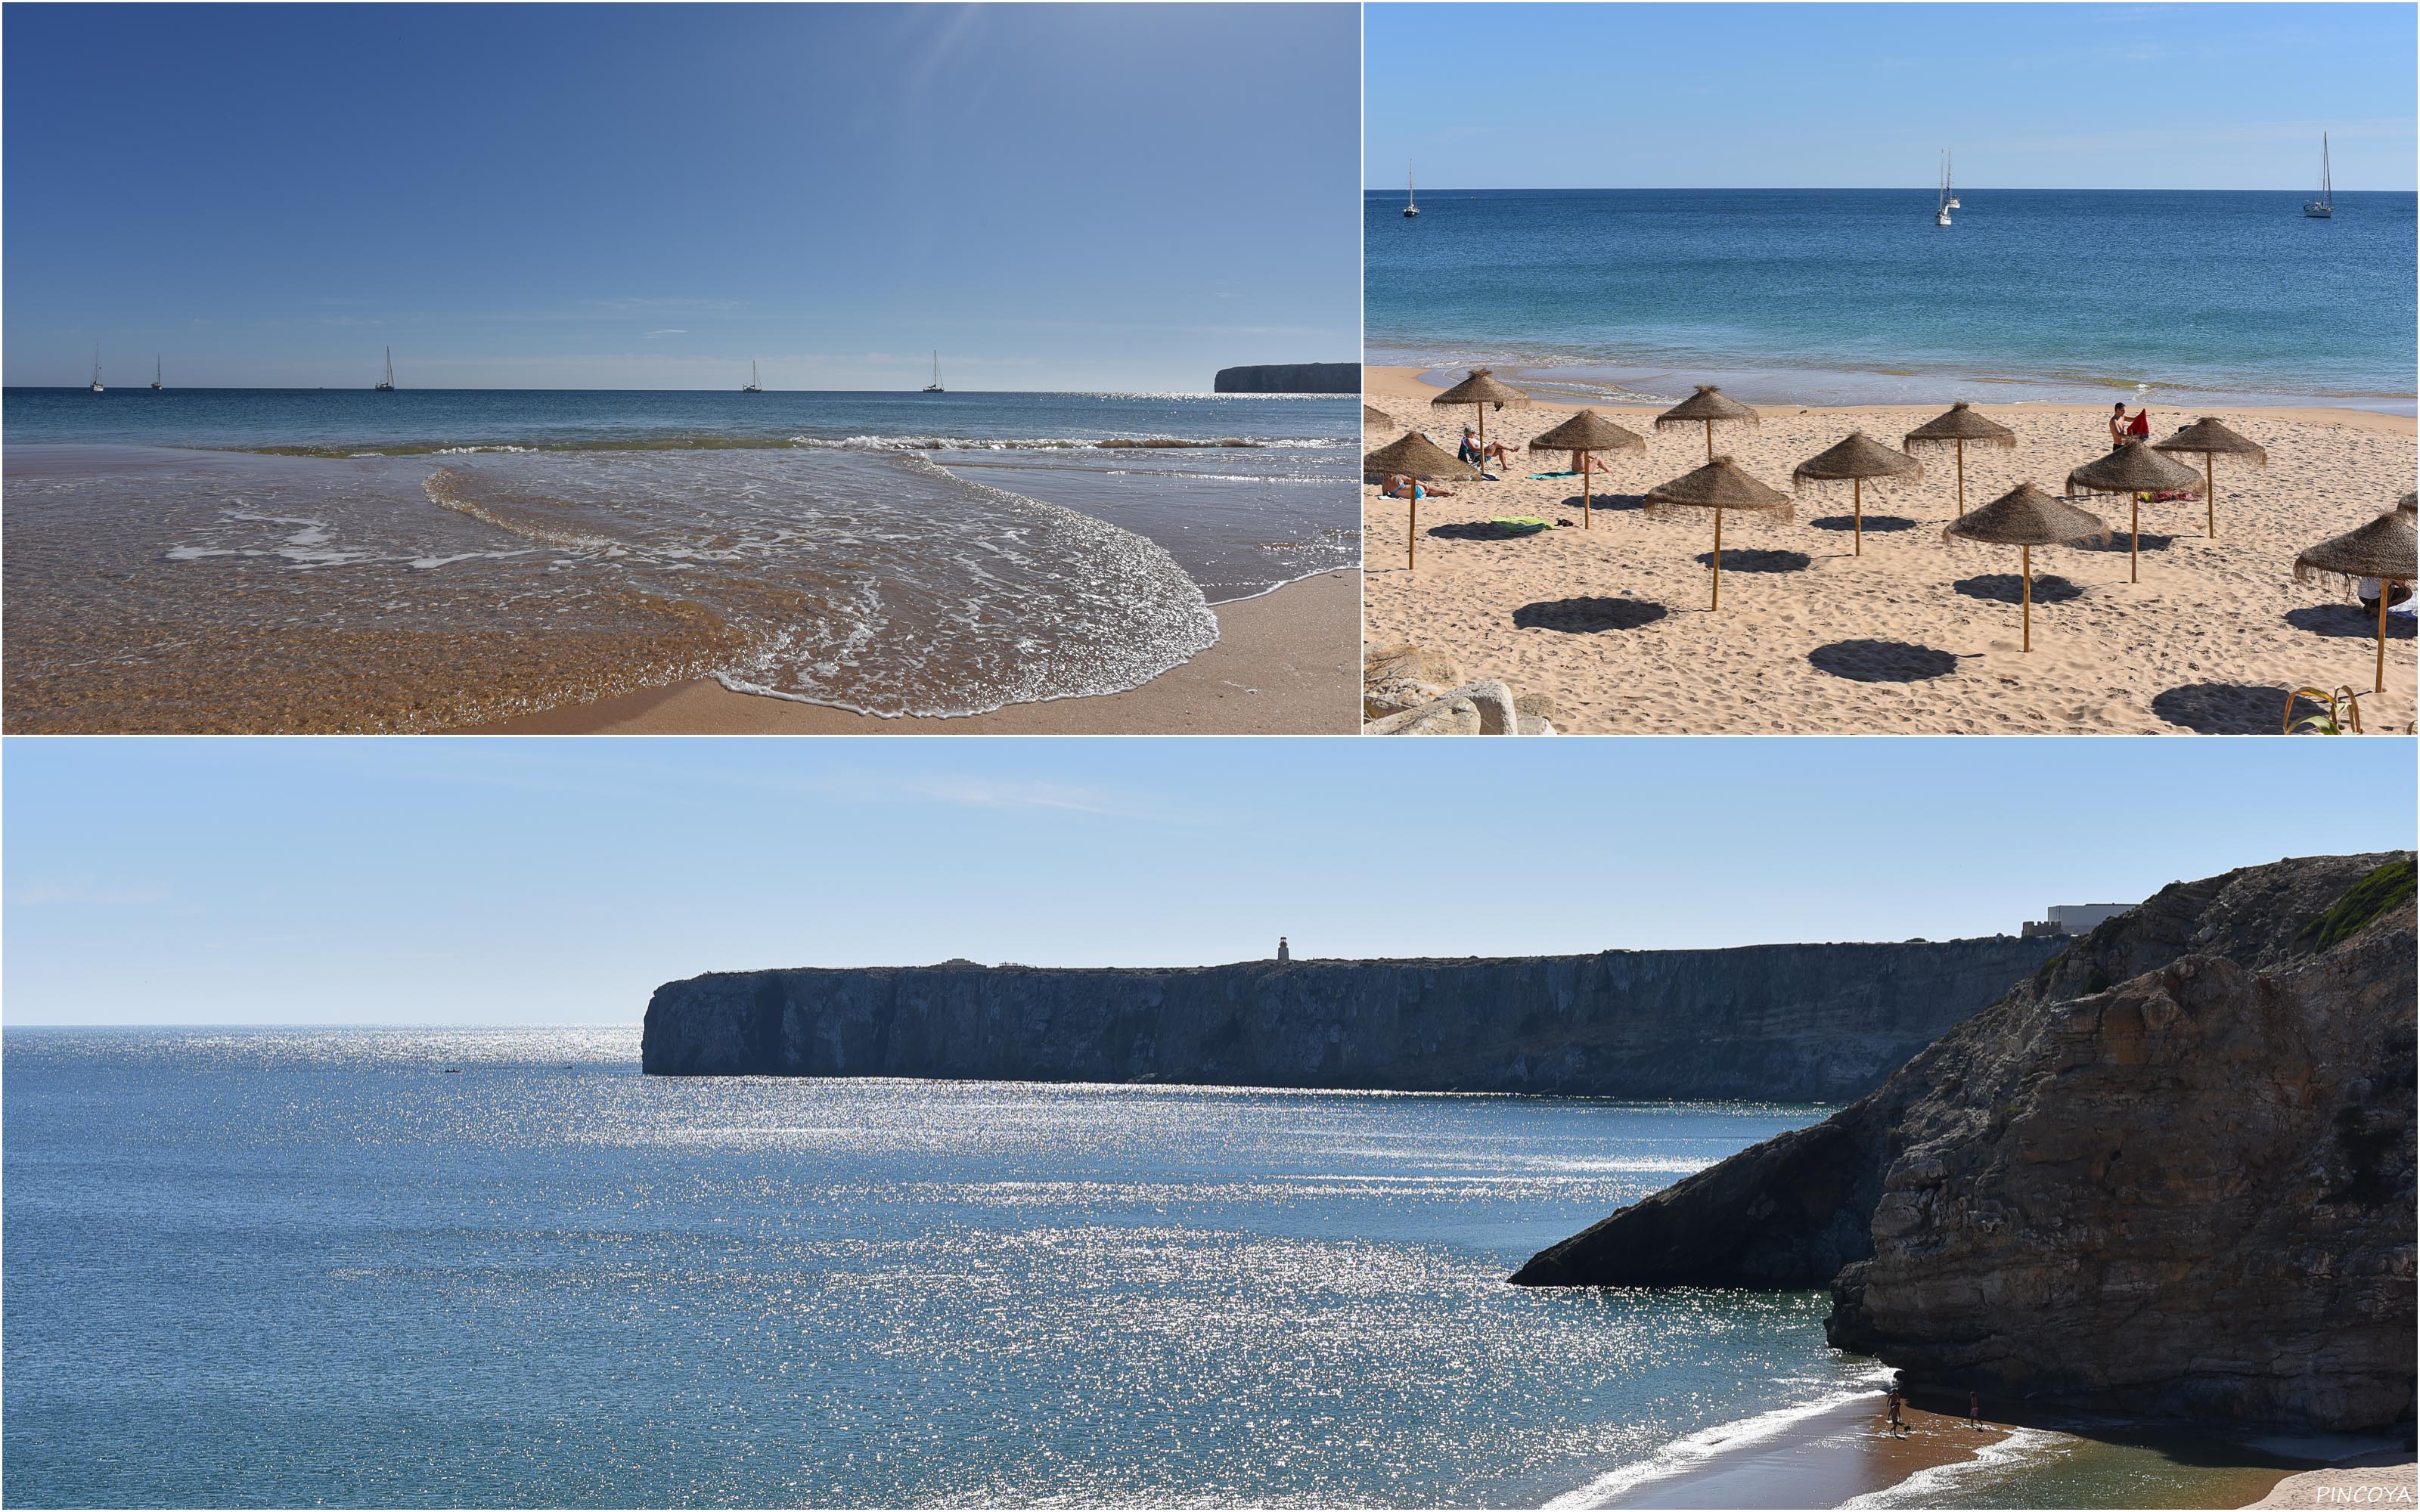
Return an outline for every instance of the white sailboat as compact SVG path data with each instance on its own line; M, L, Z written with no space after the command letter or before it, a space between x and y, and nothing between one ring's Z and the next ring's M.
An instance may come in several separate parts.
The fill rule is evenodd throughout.
M752 360L750 381L742 387L740 392L752 393L762 392L757 371L757 363Z
M385 371L383 378L374 385L374 392L393 392L396 388L393 371L391 347L385 348Z
M161 391L163 386L162 378L163 370L160 357L155 352L155 377L150 385L151 389L155 392Z
M100 347L97 342L89 392L97 393L105 392L101 378Z
M1413 164L1411 160L1407 160L1407 204L1402 213L1404 218L1418 218L1420 212L1417 205L1414 185Z
M1937 226L1947 227L1952 224L1950 208L1954 202L1951 196L1947 154L1945 150L1943 161L1935 221Z
M938 349L933 353L933 381L921 392L930 393L938 393L945 392L939 378L938 367Z
M2332 175L2330 164L2327 134L2323 131L2322 174L2319 194L2316 200L2305 203L2302 213L2310 218L2333 219Z

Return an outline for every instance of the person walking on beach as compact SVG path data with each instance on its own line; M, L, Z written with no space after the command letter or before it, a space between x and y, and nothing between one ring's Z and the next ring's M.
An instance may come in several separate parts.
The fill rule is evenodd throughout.
M2126 418L2124 403L2120 401L2116 404L2108 423L2110 445L2113 452L2123 446L2126 437Z
M1979 1417L1979 1396L1977 1392L1970 1390L1969 1427L1978 1431L1982 1428Z
M1888 1427L1894 1436L1904 1436L1906 1431L1902 1419L1902 1397L1900 1389L1895 1386L1889 1392L1887 1399Z

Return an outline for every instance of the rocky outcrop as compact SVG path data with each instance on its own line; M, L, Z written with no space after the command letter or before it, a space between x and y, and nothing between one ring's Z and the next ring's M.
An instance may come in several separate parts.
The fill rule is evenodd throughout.
M1466 681L1458 663L1449 656L1407 642L1366 652L1364 666L1364 734L1554 734L1558 710L1552 699L1541 693L1515 694L1509 685L1499 680Z
M1054 1081L1158 1081L1253 1086L1836 1102L1867 1091L1915 1050L2040 965L2060 942L1998 937L1935 943L1799 945L1510 959L1259 962L1171 969L1055 969L954 963L926 967L784 970L706 975L659 987L645 1012L643 1068L657 1074L863 1075Z
M2414 933L2411 855L2295 859L2173 887L2096 930L1830 1119L1763 1143L1633 1206L1534 1257L1513 1279L1528 1285L1831 1285L1830 1339L1899 1367L1911 1390L2111 1411L2363 1430L2410 1419L2414 1385Z
M1361 365L1354 363L1309 363L1236 366L1218 370L1214 379L1214 392L1255 393L1359 393L1361 390Z

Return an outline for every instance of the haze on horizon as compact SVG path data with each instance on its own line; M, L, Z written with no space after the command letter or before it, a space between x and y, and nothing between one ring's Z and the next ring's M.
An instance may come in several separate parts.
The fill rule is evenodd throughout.
M111 388L147 386L160 353L169 387L370 387L391 345L401 388L738 389L755 360L768 390L920 389L935 347L952 391L1206 392L1226 364L1358 360L1359 227L1356 197L1357 8L1326 6L9 6L5 12L6 330L0 363L8 385L83 385L98 341Z
M1269 957L1282 933L1301 958L1510 955L2010 933L2054 903L2134 902L2171 883L2294 855L2409 848L2419 822L2409 746L2394 741L1888 738L1559 741L1527 750L1514 781L1483 742L1047 739L946 741L658 740L126 739L10 741L6 789L6 1024L635 1024L659 983L712 970L978 961L1067 966L1184 965Z
M1371 4L1365 25L1365 189L1401 193L1408 157L1423 189L1932 189L1941 148L1954 152L1960 190L2317 189L2322 131L2331 135L2336 192L2412 191L2420 145L2412 59L2420 42L2413 6L2370 4Z

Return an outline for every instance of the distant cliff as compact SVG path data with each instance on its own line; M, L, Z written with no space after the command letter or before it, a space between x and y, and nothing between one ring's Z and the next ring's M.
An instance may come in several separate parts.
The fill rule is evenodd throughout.
M1361 387L1361 371L1359 363L1318 363L1229 367L1218 371L1214 382L1214 393L1359 393Z
M646 1011L642 1059L649 1073L858 1075L1055 1081L1153 1081L1282 1087L1584 1094L1655 1099L1845 1100L1866 1091L1922 1045L1995 998L2054 954L2064 941L1998 937L1935 943L1801 945L1509 959L1257 962L1172 969L1054 969L971 964L711 974L659 987Z
M1997 1004L1951 1029L1873 1091L1824 1122L1775 1137L1645 1199L1537 1256L1512 1279L1527 1285L1831 1285L1831 1340L1900 1368L1912 1390L2106 1410L2362 1430L2411 1420L2414 1381L2414 860L2410 854L2295 859L2173 887L2087 934Z

